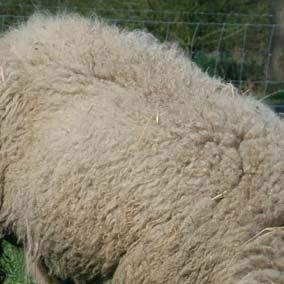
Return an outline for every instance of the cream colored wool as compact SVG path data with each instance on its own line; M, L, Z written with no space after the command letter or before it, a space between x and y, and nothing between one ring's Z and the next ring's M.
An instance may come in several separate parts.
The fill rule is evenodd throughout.
M0 153L1 187L0 232L2 237L12 232L24 246L30 270L40 283L62 283L63 279L71 279L77 283L149 284L153 283L206 284L284 283L284 123L268 108L252 98L241 96L230 86L210 77L189 61L179 48L174 45L160 43L148 33L124 31L96 20L85 19L75 15L46 16L38 14L21 26L4 34L0 40Z

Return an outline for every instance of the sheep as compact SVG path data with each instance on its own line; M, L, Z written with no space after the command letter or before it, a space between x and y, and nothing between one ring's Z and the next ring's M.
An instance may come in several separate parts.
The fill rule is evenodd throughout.
M284 283L284 123L269 108L250 96L243 96L230 85L208 75L191 62L176 44L160 42L147 32L123 30L97 19L91 19L72 14L50 15L37 14L31 17L28 21L2 35L0 42L0 168L1 177L0 234L2 239L11 234L24 246L29 271L40 284L63 283L67 280L77 283L111 283L115 284L166 283L237 283Z

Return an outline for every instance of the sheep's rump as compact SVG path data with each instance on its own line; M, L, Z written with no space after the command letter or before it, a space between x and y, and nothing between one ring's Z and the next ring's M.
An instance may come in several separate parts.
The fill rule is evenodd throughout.
M1 234L12 232L23 243L32 261L41 261L50 273L61 279L69 278L81 283L91 281L100 283L112 278L113 283L263 283L284 283L284 255L284 131L283 122L269 109L252 98L242 97L230 86L201 72L175 45L160 43L150 35L141 31L127 32L106 24L72 15L50 16L33 16L26 24L6 33L0 40L0 101L1 201Z

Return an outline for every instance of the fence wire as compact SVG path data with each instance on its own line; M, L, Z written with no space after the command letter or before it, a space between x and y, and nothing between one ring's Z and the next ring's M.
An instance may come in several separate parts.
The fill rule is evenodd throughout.
M154 10L144 9L93 9L84 6L76 7L72 6L66 7L42 5L31 5L0 3L0 31L5 31L11 26L24 21L36 10L48 10L53 12L66 10L84 13L85 8L90 16L98 15L113 23L131 29L143 29L152 33L162 41L171 41L178 42L190 59L211 75L222 78L226 81L230 82L243 91L250 91L266 98L273 94L281 93L284 88L284 76L275 76L275 55L274 50L277 43L277 35L283 31L284 27L274 23L274 14L263 14L255 15L240 13L220 13ZM252 17L258 21L251 21ZM12 8L15 12L11 13Z

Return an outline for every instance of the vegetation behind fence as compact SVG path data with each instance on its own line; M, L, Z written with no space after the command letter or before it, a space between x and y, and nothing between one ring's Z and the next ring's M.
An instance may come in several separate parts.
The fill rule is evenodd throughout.
M86 0L82 1L77 0L37 1L26 0L22 1L11 0L0 3L0 26L3 31L17 22L24 21L30 15L36 11L48 11L52 12L65 11L71 11L90 16L98 15L121 26L131 29L143 29L152 33L162 41L173 41L178 42L188 56L210 75L220 77L227 81L232 83L243 91L251 92L265 98L278 102L284 101L284 76L279 68L284 60L281 56L283 50L279 51L280 38L284 28L277 20L277 1L211 1L192 1L188 0L172 1L148 1L144 0L136 1L101 0L95 1Z

